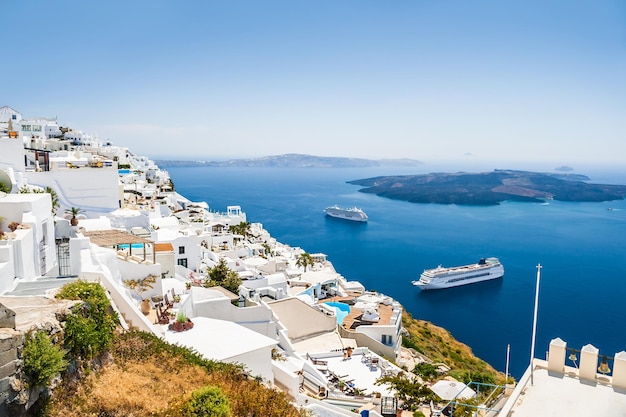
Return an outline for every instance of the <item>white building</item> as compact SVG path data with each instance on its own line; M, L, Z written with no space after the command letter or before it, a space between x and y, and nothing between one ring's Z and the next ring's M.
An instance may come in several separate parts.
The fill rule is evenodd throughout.
M7 194L0 197L0 230L5 231L9 230L9 225L20 226L12 232L5 232L4 237L0 242L0 294L12 288L16 280L33 281L37 276L49 274L57 265L54 226L50 194Z

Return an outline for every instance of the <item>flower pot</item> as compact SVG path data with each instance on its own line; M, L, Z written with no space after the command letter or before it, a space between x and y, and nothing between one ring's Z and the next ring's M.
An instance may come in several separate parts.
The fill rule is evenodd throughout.
M185 322L175 321L169 325L168 329L176 332L180 332L184 331L189 330L194 327L194 323L189 319Z
M141 310L144 315L148 315L149 314L151 309L150 302L150 301L146 299L141 301Z

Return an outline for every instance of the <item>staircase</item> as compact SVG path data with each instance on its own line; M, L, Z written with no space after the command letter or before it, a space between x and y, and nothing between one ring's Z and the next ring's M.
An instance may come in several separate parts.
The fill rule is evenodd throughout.
M42 277L34 281L20 282L12 291L2 294L9 296L43 296L49 291L59 288L68 283L76 281L79 277L66 277L60 278L46 277Z

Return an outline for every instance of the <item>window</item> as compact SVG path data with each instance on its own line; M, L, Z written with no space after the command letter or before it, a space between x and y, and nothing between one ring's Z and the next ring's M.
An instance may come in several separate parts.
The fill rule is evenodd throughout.
M179 246L178 251L179 254L185 254L185 247L183 246Z
M391 335L382 335L381 338L381 343L388 346L392 344L393 339Z
M178 265L182 266L186 268L187 268L187 258L180 258L182 259L178 259Z
M17 115L13 114L12 116L12 120L17 120Z
M22 131L26 131L30 132L31 130L31 125L22 125Z

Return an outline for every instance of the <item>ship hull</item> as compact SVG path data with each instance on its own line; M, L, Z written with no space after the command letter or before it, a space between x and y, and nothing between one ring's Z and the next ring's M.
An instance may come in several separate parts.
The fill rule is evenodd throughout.
M491 258L483 264L479 263L459 267L447 268L438 268L424 271L419 280L413 282L413 284L423 290L443 289L473 284L485 281L501 278L504 274L504 268L497 259Z
M334 206L336 207L329 207L324 210L325 214L330 217L346 220L358 222L367 222L368 218L366 214L362 210L355 208L349 209L345 209L341 208Z

